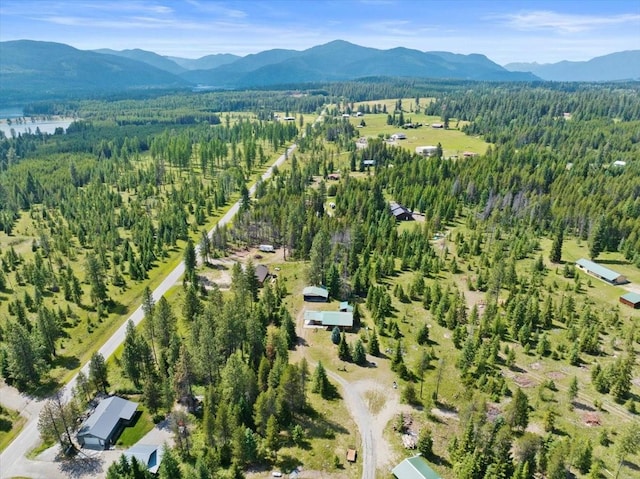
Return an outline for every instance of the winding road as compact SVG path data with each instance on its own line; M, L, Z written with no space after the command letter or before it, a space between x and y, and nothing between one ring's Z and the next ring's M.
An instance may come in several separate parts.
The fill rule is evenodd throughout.
M38 445L40 439L37 424L40 411L44 405L44 401L39 401L29 397L21 412L28 420L21 431L0 455L0 479L7 479L19 476L37 479L49 479L53 477L68 477L57 474L52 463L27 459L26 454ZM121 326L103 345L98 351L106 358L110 357L125 339L127 324L130 319L137 326L144 317L143 306L139 306ZM167 276L151 294L156 302L174 285L180 280L185 270L184 262L180 262ZM274 167L278 167L283 164L290 154L296 149L297 145L293 143L267 170L261 178L264 182L272 176ZM239 210L240 200L235 203L217 223L210 233L217 227L224 226L232 220ZM65 401L69 400L77 379L77 373L66 385L63 397ZM255 195L256 183L248 190L251 196ZM87 376L89 367L88 362L81 369Z

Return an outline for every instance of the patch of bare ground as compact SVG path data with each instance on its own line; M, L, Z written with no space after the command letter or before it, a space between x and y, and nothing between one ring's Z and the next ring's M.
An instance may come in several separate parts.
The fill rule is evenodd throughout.
M515 375L514 380L514 381L519 387L524 388L531 388L536 386L537 385L537 381L536 381L527 375L523 374L519 375Z
M458 412L454 410L437 407L433 407L430 412L435 416L444 419L452 419L458 421L459 417Z
M530 422L526 428L526 432L529 432L537 435L543 437L547 434L546 433L542 425L536 422Z
M562 372L556 371L552 371L547 373L547 377L555 381L556 380L561 380L566 377L566 374Z

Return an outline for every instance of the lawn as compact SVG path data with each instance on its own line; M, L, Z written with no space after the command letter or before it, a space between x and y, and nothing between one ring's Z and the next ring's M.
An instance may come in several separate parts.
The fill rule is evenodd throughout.
M152 430L154 426L152 419L148 411L144 405L139 404L133 420L133 424L125 428L122 432L116 443L117 447L127 448L132 446L145 436L148 432Z

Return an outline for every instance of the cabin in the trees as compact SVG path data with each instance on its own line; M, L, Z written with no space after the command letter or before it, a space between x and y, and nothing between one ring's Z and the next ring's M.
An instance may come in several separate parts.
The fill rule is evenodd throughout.
M269 278L270 275L268 267L264 265L260 264L255 267L255 276L257 280L260 285L263 285L265 281Z
M427 463L425 459L420 455L414 456L404 460L395 467L392 470L393 477L397 479L441 479L440 475L435 472Z
M624 304L634 309L640 309L640 294L632 292L622 295L619 299L620 303Z
M77 440L82 447L94 449L108 449L117 439L123 428L130 424L135 415L139 403L126 400L117 396L113 396L102 400L91 414L84 422L81 426L77 434Z
M614 271L586 259L580 259L575 263L579 268L589 274L610 284L615 285L625 284L629 282L626 277L617 272Z
M164 448L159 445L136 444L123 453L130 460L135 457L138 462L143 465L146 466L147 470L153 474L157 474L161 463L164 452Z
M274 253L275 251L275 249L273 245L267 244L262 244L258 246L259 251L263 252Z
M435 156L436 155L438 151L438 147L429 145L427 146L418 146L415 150L417 154L427 157Z
M411 212L405 207L395 202L389 202L391 213L398 221L402 221L413 220L413 216Z
M376 160L372 159L366 159L364 160L363 161L363 166L367 167L371 166L375 166L376 164Z
M321 287L315 286L309 286L304 288L303 295L304 301L309 302L327 302L329 298L329 294L327 289Z
M332 329L337 326L341 330L351 330L353 327L353 312L329 311L311 311L309 310L304 312L304 323L305 327L320 327L328 329Z
M444 125L441 123L434 123L430 126L435 129L440 129L444 128Z

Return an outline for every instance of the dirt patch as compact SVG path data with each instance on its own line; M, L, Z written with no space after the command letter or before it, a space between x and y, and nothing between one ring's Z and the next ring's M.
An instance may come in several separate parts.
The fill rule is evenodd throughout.
M586 426L593 427L601 426L601 419L599 415L599 414L593 412L589 412L587 413L586 413L582 416L583 422Z
M530 377L526 375L517 375L514 377L514 381L519 387L524 388L531 388L536 386L537 382L533 379Z
M553 380L561 380L566 377L566 374L562 372L556 371L552 371L547 373L547 377Z
M541 367L541 363L537 362L530 364L530 369L535 371L540 369Z
M435 416L440 417L438 418L448 419L459 420L459 417L457 412L452 410L441 408L434 408L436 407L432 408L430 412Z

